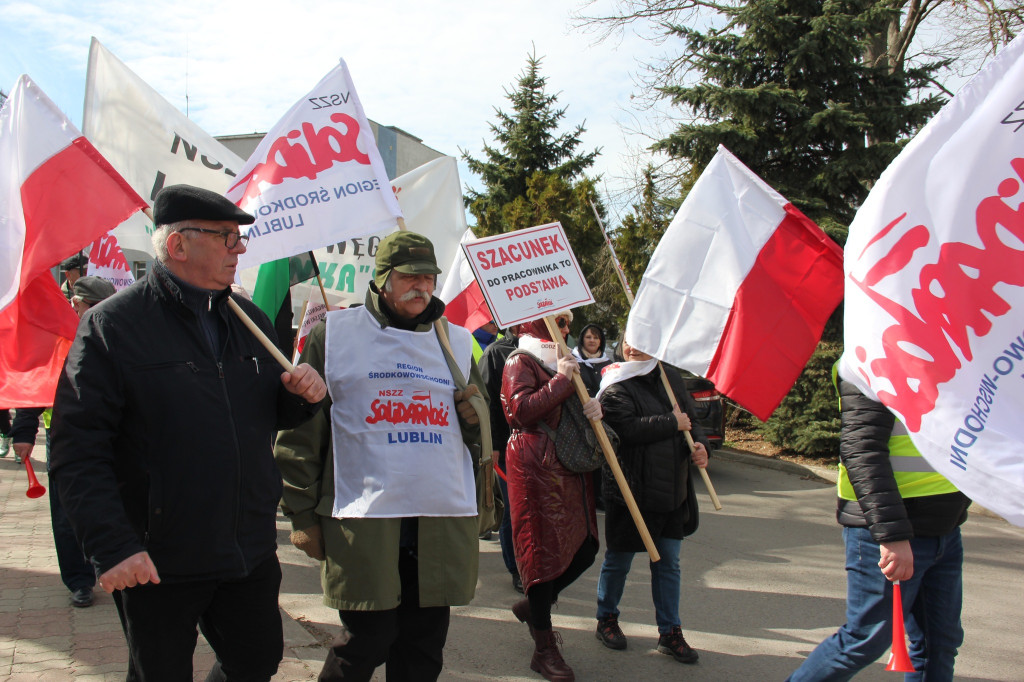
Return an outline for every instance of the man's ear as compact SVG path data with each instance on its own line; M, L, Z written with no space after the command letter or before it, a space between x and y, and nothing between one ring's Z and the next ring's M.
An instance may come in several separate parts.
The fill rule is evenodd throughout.
M187 256L186 235L179 231L171 233L168 237L166 243L168 254L171 259L175 261L183 262L187 260Z

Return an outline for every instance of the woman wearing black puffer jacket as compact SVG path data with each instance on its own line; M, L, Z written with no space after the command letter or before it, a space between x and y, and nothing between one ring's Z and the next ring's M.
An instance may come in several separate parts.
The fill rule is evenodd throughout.
M663 385L660 363L622 341L621 348L626 362L610 366L604 374L599 399L605 411L605 420L620 437L619 462L661 558L659 562L650 564L652 593L659 635L658 651L685 663L695 663L699 655L684 641L679 614L680 584L679 556L683 537L692 533L697 525L697 505L689 470L691 461L701 467L707 464L708 443L700 429L687 415L695 412L695 406L680 376L673 369L665 368L672 390L682 409L673 409ZM618 606L634 554L644 551L644 545L609 469L605 466L606 552L598 584L597 637L611 649L625 649L627 641L618 624ZM685 431L690 431L696 444L692 456L685 438Z

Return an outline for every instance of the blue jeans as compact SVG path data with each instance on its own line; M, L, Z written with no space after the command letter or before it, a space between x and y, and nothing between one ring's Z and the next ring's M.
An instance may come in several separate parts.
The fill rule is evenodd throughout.
M901 583L905 628L910 640L909 653L916 672L905 674L905 682L916 681L940 682L953 679L954 659L964 638L960 618L962 602L962 570L963 550L960 532L959 527L945 536L933 538L915 538L910 541L914 557L914 572L912 578ZM846 624L816 647L803 664L788 679L796 682L805 681L848 680L888 651L892 642L892 587L878 567L880 548L866 528L844 528L848 591Z
M662 537L654 542L662 560L656 563L650 563L651 577L651 588L659 634L669 634L673 628L681 625L679 614L680 588L680 566L679 559L682 540ZM616 551L607 549L601 569L598 586L598 600L597 616L599 620L612 615L619 616L618 605L621 599L633 558L635 553Z

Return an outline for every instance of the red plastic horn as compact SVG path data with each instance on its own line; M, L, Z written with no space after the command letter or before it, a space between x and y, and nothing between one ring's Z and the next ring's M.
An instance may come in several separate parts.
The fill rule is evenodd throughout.
M23 460L26 468L29 481L29 486L26 492L27 497L32 498L38 498L46 493L46 488L38 481L31 463L30 459L27 457Z
M916 672L909 656L906 641L900 582L898 580L893 582L892 650L885 670L897 672Z

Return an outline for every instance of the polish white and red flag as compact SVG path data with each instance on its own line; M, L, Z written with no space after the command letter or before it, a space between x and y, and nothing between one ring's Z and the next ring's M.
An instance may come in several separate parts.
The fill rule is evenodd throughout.
M1024 39L1018 37L981 71L912 140L879 179L853 221L846 246L845 345L839 372L864 392L887 406L905 425L915 445L931 466L970 497L1017 525L1024 525L1024 308L1024 111L1020 87L1024 80Z
M324 301L324 297L320 287L314 284L310 289L310 293L297 334L294 358L293 362L297 363L299 355L304 348L306 340L310 332L317 323L325 318L328 312L338 308L330 306Z
M492 320L492 316L469 262L461 245L477 240L471 230L467 228L456 251L450 267L446 271L446 277L439 296L445 304L445 317L452 323L473 331Z
M819 340L826 321L843 297L842 250L814 223L722 146L694 185L658 245L645 272L627 324L626 339L633 346L661 360L712 380L718 390L765 421L792 387Z
M118 291L134 283L135 279L123 251L120 247L113 231L97 239L90 248L87 275L98 276L111 282Z
M66 257L82 249L146 204L37 86L26 76L21 77L0 111L0 325L0 408L52 406L57 378L77 328L78 320L50 271Z

